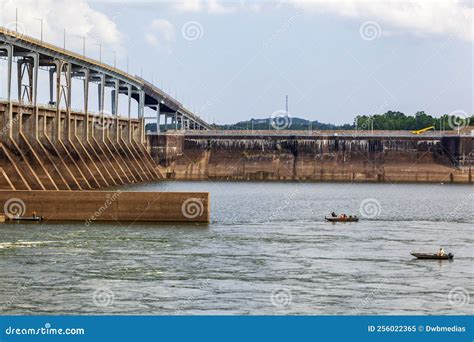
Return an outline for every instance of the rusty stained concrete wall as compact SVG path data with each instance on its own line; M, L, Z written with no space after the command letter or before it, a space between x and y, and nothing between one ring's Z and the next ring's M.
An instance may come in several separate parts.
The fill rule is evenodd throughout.
M0 191L0 207L6 215L13 215L17 213L21 216L31 216L33 211L48 221L83 221L87 226L97 221L142 222L200 222L207 223L210 219L210 198L209 193L201 192L132 192L110 191Z
M166 168L166 177L170 179L187 180L204 180L208 179L237 180L298 181L397 182L435 182L472 183L472 137L461 138L453 137L426 140L421 137L386 137L380 138L360 137L329 137L323 138L303 137L285 138L279 137L255 138L217 137L210 134L206 136L164 135L149 142L153 158Z

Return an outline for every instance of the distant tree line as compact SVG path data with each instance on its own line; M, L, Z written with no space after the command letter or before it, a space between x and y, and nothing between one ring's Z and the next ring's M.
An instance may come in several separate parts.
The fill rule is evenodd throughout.
M389 111L383 114L367 115L358 115L352 124L345 124L339 125L328 123L322 123L316 120L312 121L295 117L291 118L286 126L272 125L272 118L260 119L253 119L228 125L214 125L215 129L230 130L276 130L275 126L282 128L293 130L351 130L355 129L362 130L417 130L431 126L435 126L436 130L443 129L447 130L454 129L458 126L463 127L470 125L474 125L474 116L460 115L450 115L446 114L437 118L427 114L421 111L412 116L396 111Z
M456 129L457 126L464 127L474 124L474 116L462 115L450 115L446 114L437 118L427 114L423 111L418 112L412 116L396 111L389 111L383 114L367 115L357 115L352 124L345 124L339 125L328 123L322 123L316 120L312 121L295 117L282 118L281 120L269 118L259 119L252 119L231 124L213 124L214 128L221 130L274 130L278 129L299 130L352 130L356 129L361 130L418 130L430 126L434 126L436 130L442 129L447 130ZM156 123L151 123L146 125L146 131L156 131ZM160 125L161 130L165 129L165 125Z
M474 124L474 116L466 117L463 115L450 115L446 114L438 118L432 116L427 114L423 111L417 112L413 117L400 112L389 111L383 114L376 114L371 116L363 115L357 116L354 121L354 127L360 130L369 130L373 128L375 130L416 130L431 126L435 126L435 130L443 129L447 130L454 129L458 126L463 127Z

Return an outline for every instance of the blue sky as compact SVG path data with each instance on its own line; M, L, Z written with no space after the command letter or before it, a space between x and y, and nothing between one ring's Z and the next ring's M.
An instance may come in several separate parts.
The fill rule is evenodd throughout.
M125 69L128 55L130 71L153 81L209 121L228 123L246 119L267 117L285 107L285 94L290 96L290 115L326 122L340 123L351 122L355 115L381 113L392 109L412 114L421 109L430 114L439 115L456 111L473 113L472 5L465 1L427 2L386 2L386 7L365 2L344 0L336 3L317 1L307 3L238 1L226 2L193 0L178 2L108 2L79 2L88 7L84 17L104 16L100 28L93 18L78 25L78 31L70 30L69 44L80 50L79 35L88 35L88 54L98 58L98 40L102 42L102 57L109 64L113 63L113 51L117 51L117 65ZM50 40L61 41L58 24L51 23L48 27ZM37 35L37 25L30 19L24 19L28 34ZM54 0L15 2L15 6L37 6ZM2 21L11 22L6 13ZM23 17L32 17L22 12Z

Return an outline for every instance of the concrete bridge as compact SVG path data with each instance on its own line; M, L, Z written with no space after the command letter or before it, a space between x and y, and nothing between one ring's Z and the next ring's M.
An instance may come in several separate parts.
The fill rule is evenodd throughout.
M159 127L161 117L176 130L211 130L210 125L187 109L178 101L146 80L87 57L0 27L0 58L6 60L6 75L1 75L1 80L6 82L6 98L0 102L0 119L2 130L0 134L0 189L17 190L84 190L164 178L160 170L145 148L145 120L155 119ZM71 107L73 79L82 80L83 109L75 112ZM91 84L97 85L98 113L91 113L89 109ZM49 87L49 104L38 104L38 91L39 87ZM17 98L12 99L12 76L14 62L17 66ZM49 74L49 84L39 85L39 70L46 70ZM111 88L110 109L105 108L105 88ZM153 109L156 114L152 117L145 117L145 107ZM125 108L119 108L119 96L127 99ZM132 100L137 102L137 113L132 113Z

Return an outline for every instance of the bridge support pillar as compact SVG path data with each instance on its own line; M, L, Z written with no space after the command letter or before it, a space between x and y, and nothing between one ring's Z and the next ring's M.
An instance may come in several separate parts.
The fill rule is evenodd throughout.
M81 70L84 74L83 87L83 95L84 103L83 107L84 107L85 120L84 133L85 137L84 137L87 142L89 142L89 135L90 137L89 128L89 120L90 116L88 111L89 91L89 87L90 73L89 69L83 69Z
M7 55L7 75L6 77L7 83L6 87L7 91L7 96L8 106L6 116L5 114L6 121L3 126L7 128L7 138L12 137L13 129L13 122L12 105L11 96L12 78L13 56L14 46L7 44L3 44L5 45L0 45L0 49L6 51Z
M160 133L160 115L161 117L160 108L160 104L159 101L156 107L156 120L157 130L157 134Z
M99 110L101 123L104 127L105 125L104 102L105 88L105 77L104 73L99 75L100 82L98 85L98 100ZM104 143L105 141L105 129L101 129L101 142ZM98 123L94 123L93 128L96 124Z
M115 88L112 93L113 95L112 109L113 113L115 116L115 137L117 144L119 141L120 130L119 111L118 106L119 98L118 100L119 94L119 80L115 78L114 83Z
M32 101L34 108L34 135L35 139L39 139L39 113L37 104L38 84L39 59L39 54L37 53L32 53L31 56L33 60L33 66L32 64L33 69L32 88Z
M140 143L143 144L145 143L145 129L144 124L145 126L144 113L144 109L145 95L143 90L139 90L139 98L138 113L138 117L140 121Z
M56 114L55 137L57 141L62 140L62 131L61 124L62 126L61 107L60 109L61 101L64 99L66 110L66 138L69 139L70 137L70 123L71 101L71 67L70 63L65 62L61 60L55 60L56 84ZM64 82L62 81L64 76Z
M132 86L127 84L126 86L127 87L128 103L127 115L128 117L128 140L131 144L132 140L132 134L131 115L131 109L132 91Z

